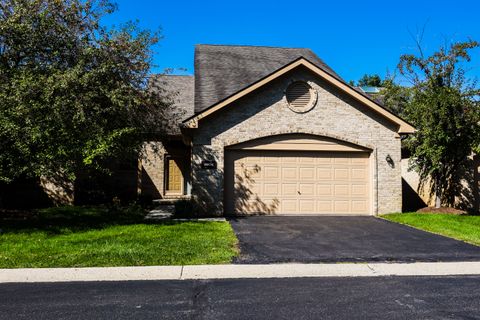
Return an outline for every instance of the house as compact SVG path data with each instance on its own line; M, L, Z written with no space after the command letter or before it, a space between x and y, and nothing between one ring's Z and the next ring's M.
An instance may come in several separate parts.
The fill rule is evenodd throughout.
M191 198L199 210L209 214L341 214L372 215L402 211L401 137L416 131L412 125L387 110L363 92L352 87L309 49L245 46L197 45L195 49L195 65L194 76L161 75L154 78L152 83L168 90L173 96L174 103L170 111L168 127L169 135L165 141L148 141L146 158L142 160L142 172L139 187L141 194L156 199L178 199Z

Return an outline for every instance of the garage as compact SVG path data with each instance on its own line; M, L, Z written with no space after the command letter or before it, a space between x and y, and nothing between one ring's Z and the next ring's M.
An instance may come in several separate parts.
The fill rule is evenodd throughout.
M258 141L237 146L226 151L225 174L225 204L227 211L236 214L296 214L300 215L319 214L345 214L368 215L372 213L371 200L370 152L364 148L327 138L281 137L271 138L267 141Z

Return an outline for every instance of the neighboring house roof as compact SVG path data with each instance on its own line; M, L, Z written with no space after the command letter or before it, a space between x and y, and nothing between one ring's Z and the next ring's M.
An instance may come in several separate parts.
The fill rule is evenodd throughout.
M151 78L149 87L154 90L161 90L171 105L166 108L166 122L163 124L166 129L168 134L175 135L181 135L179 124L185 119L194 115L194 77L190 75L153 75Z
M202 110L184 121L186 127L194 128L198 127L198 121L207 116L221 109L244 96L252 92L292 70L301 66L305 67L345 93L373 110L398 125L398 133L411 133L415 132L415 128L410 124L396 115L384 108L383 106L366 94L356 89L349 85L339 77L332 73L306 59L304 56L278 68L262 78L258 78L248 85L231 94L218 102ZM220 83L223 78L218 73ZM197 91L197 84L195 87Z
M327 65L309 49L303 48L288 48L253 46L203 45L197 45L195 49L195 113L201 112L224 99L301 57L304 57L335 78L342 79Z
M381 87L367 86L362 86L360 87L359 87L362 91L368 94L376 94L380 93L382 88Z
M379 89L378 92L368 92L364 90L363 91L363 87L351 87L361 94L365 96L379 104L384 108L383 95L380 94L382 88L374 87L370 87L373 88L377 88Z

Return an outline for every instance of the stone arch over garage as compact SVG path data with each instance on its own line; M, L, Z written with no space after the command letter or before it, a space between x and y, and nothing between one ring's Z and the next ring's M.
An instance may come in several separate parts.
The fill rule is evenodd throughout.
M300 135L313 138L320 139L324 138L337 140L337 141L353 145L367 149L372 151L376 148L372 145L367 143L363 143L357 140L348 137L336 135L328 132L323 131L303 129L299 129L285 130L280 129L278 130L272 130L268 132L258 132L246 133L240 137L225 139L218 142L214 140L211 145L217 146L221 148L228 148L240 144L247 142L259 141L260 143L262 139L268 139L274 137L282 137L288 138L289 136Z

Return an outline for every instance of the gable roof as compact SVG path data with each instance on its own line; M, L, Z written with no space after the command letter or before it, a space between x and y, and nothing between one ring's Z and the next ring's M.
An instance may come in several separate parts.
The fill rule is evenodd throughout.
M201 112L216 103L288 64L302 57L307 59L332 76L340 80L342 79L327 65L309 49L303 48L289 48L256 46L214 45L197 45L195 49L195 113Z
M271 73L244 87L236 92L205 109L183 121L184 127L194 128L198 127L198 121L207 116L221 109L244 96L252 92L292 70L301 66L305 67L319 76L334 86L392 122L398 125L398 133L413 133L417 130L411 124L386 109L376 101L364 93L360 92L349 85L339 77L327 71L323 68L311 62L304 57L300 57L294 61L283 66Z
M152 90L161 90L164 94L167 100L171 105L167 106L165 110L166 114L165 118L166 122L162 124L168 134L175 135L181 135L179 124L185 119L192 116L194 113L194 77L189 75L165 75L159 74L157 75L153 75L150 79L149 88Z

